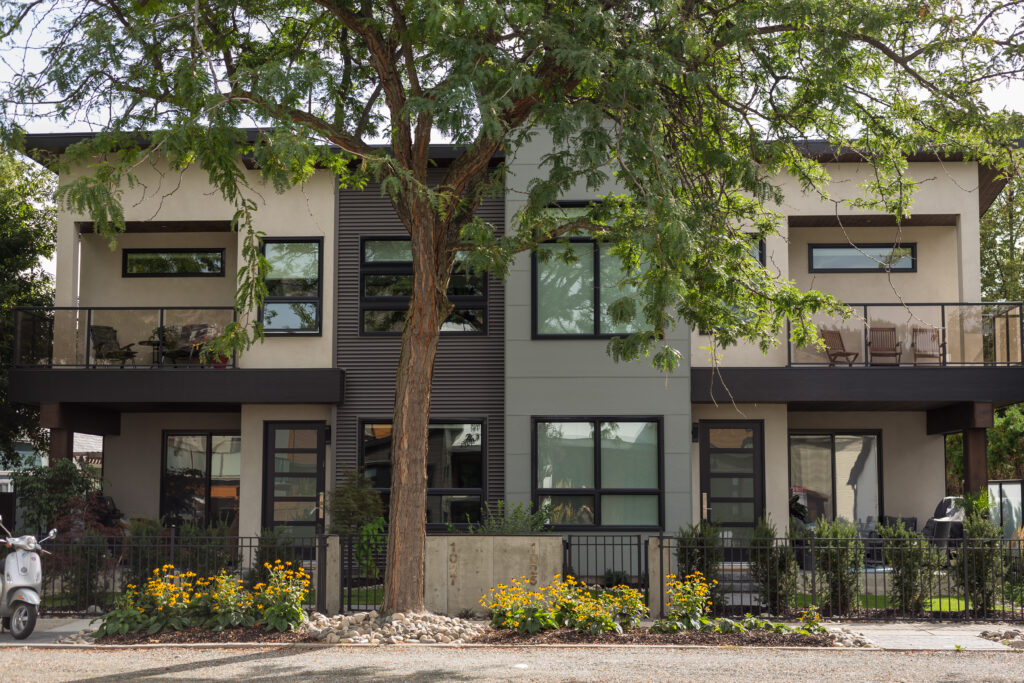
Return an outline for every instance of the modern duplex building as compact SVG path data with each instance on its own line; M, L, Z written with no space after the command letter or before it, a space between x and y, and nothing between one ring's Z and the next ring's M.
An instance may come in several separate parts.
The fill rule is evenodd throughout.
M816 320L828 343L826 352L780 345L766 355L753 347L729 348L713 363L707 336L684 328L673 332L671 342L690 353L683 368L667 377L640 363L614 363L606 353L608 339L623 331L607 317L607 304L621 295L616 258L591 240L541 246L543 250L575 249L576 264L521 254L506 281L453 276L450 294L456 309L442 331L432 393L427 519L433 525L479 518L482 503L497 501L551 503L555 528L574 533L659 533L707 516L739 535L766 512L783 528L794 496L817 518L847 517L867 524L885 514L926 519L945 492L943 435L963 430L969 485L985 482L984 432L996 407L1024 400L1020 303L980 302L979 219L1003 186L992 173L970 161L924 154L911 158L910 174L921 182L913 218L898 224L889 215L849 210L802 192L787 178L782 233L752 247L752 256L779 277L834 294L854 308L852 320ZM137 187L124 190L127 231L113 246L95 233L88 217L62 212L59 219L56 308L20 310L9 397L40 405L58 457L74 431L104 435L104 488L130 517L227 523L242 536L280 524L306 536L324 527L323 496L349 471L360 468L386 496L390 480L390 417L402 322L411 284L411 259L404 229L377 187L340 191L326 170L285 194L253 190L264 253L272 266L263 316L267 339L237 359L200 360L198 350L234 317L234 287L241 246L231 227L232 210L194 168L178 174L154 161ZM506 196L485 200L479 213L497 227L512 221L547 143L539 135L529 147L492 162L508 164ZM854 197L870 168L840 151L812 144L806 152L828 163L833 200ZM58 155L81 135L29 135L30 148ZM567 212L597 197L581 190L564 196L556 209ZM431 151L440 173L457 151L441 144Z

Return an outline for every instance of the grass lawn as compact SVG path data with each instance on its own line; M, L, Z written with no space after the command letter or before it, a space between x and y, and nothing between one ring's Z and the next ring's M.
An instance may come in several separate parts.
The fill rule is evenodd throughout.
M924 605L925 611L946 612L958 612L965 611L969 608L967 602L964 598L956 596L929 598ZM873 595L861 593L857 597L860 609L888 609L892 607L888 595ZM796 597L796 607L805 608L814 604L811 594L803 593L798 593ZM1007 605L996 605L995 610L1012 611L1018 610L1019 606ZM820 607L822 595L818 594L818 602Z
M383 597L383 590L382 586L368 586L351 588L346 591L345 605L352 605L357 611L362 607L368 610L374 609L381 604Z

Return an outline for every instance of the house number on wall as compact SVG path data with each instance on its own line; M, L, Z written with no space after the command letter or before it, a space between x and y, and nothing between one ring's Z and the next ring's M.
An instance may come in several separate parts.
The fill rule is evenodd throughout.
M448 558L449 571L450 585L456 585L456 576L458 560L458 556L456 550L456 545L454 541L450 543L450 552Z
M530 574L529 581L530 585L536 585L538 577L539 557L536 550L536 544L534 541L531 545L529 557L529 570Z

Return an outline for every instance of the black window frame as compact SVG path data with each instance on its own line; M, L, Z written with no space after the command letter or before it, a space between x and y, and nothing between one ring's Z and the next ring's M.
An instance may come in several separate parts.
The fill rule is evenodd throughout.
M440 495L475 495L479 497L481 508L481 520L487 512L487 500L486 488L488 464L488 445L487 440L488 428L487 419L483 417L432 417L428 420L428 433L430 426L446 424L479 424L481 428L481 488L428 488L425 496ZM365 474L366 456L365 426L373 424L388 424L393 426L393 416L389 416L379 419L361 418L357 421L358 429L358 473ZM449 528L449 523L431 522L426 525L428 531L441 531ZM462 520L450 523L455 529L465 529L470 526ZM390 494L391 487L384 488L372 487L383 497Z
M848 243L808 243L808 259L807 264L809 273L843 273L866 274L916 273L918 268L917 242L873 243ZM814 263L814 250L821 248L840 248L854 250L862 249L885 248L895 249L900 248L910 248L911 267L891 267L879 268L877 262L874 268L815 268Z
M586 531L639 532L662 531L665 525L665 510L664 417L645 415L592 415L578 416L555 415L551 416L531 416L531 497L534 509L539 509L541 497L550 496L585 495L594 496L594 524L552 524L551 529L559 531ZM601 449L600 422L652 422L657 424L658 433L657 444L658 482L657 489L618 488L601 488ZM538 487L538 424L549 422L591 422L594 426L594 487L590 489L555 489ZM658 495L658 522L656 526L644 525L604 525L599 522L602 518L601 499L605 495Z
M161 446L159 500L159 520L163 520L168 516L164 506L165 496L165 479L167 463L167 440L169 436L201 436L206 438L206 465L205 472L206 508L203 520L196 523L202 527L208 526L212 520L208 520L209 506L212 483L211 463L212 459L212 438L216 436L241 437L241 430L171 429L173 430L161 430ZM241 468L239 474L239 506L241 501ZM241 516L241 507L239 507L239 520Z
M208 247L189 248L122 248L122 278L177 278L181 277L194 278L205 278L226 277L226 248ZM183 254L186 253L218 254L220 258L220 268L218 272L210 273L128 273L128 266L129 255L136 254Z
M260 250L261 256L266 257L266 244L271 243L316 243L318 252L317 277L317 293L316 297L308 296L265 296L259 308L258 315L258 321L264 325L263 331L265 336L276 337L318 337L323 335L323 297L324 285L323 280L324 240L322 236L310 236L308 237L262 237L260 243ZM316 330L275 329L266 327L264 321L265 309L268 304L283 304L301 303L312 303L316 305Z
M366 296L365 291L365 283L367 276L380 275L413 275L412 261L366 261L366 242L410 242L410 237L362 235L359 244L359 335L364 336L382 336L393 337L402 335L402 331L375 331L365 329L365 311L408 311L411 296ZM464 310L481 310L483 314L483 324L480 330L441 330L443 336L477 336L486 335L488 330L488 277L481 276L481 295L449 295L449 300L453 306L453 311Z
M767 263L766 240L763 238L758 238L757 241L758 254L756 259L762 267L767 267ZM746 233L750 239L757 237L757 233Z
M324 506L326 493L327 448L330 440L330 426L323 420L268 420L263 422L262 483L262 504L261 528L302 527L314 527L314 535L323 534L325 526ZM301 502L309 500L309 496L277 496L274 487L276 476L311 479L315 481L318 515L314 522L275 522L274 517L274 505L275 501L286 502ZM274 457L278 451L289 453L316 453L317 463L315 473L303 473L297 472L279 473L275 471ZM273 437L278 429L285 430L317 430L317 443L316 447L276 446Z
M880 523L885 514L884 507L883 471L884 467L883 456L883 434L881 429L789 429L787 436L787 497L792 497L792 477L791 436L813 436L830 437L831 445L831 485L832 517L830 521L835 521L837 500L836 454L835 441L835 436L875 436L877 440L877 447L878 513L876 522ZM857 520L849 520L855 524Z

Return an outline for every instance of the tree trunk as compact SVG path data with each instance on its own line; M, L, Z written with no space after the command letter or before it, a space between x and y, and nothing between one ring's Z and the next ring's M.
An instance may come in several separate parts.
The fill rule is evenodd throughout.
M446 293L450 260L435 244L431 229L412 230L412 243L414 270L414 288L403 334L400 358L397 371L392 439L392 474L386 572L381 613L423 611L425 593L424 574L426 519L426 463L430 409L430 391L440 327L450 308Z

